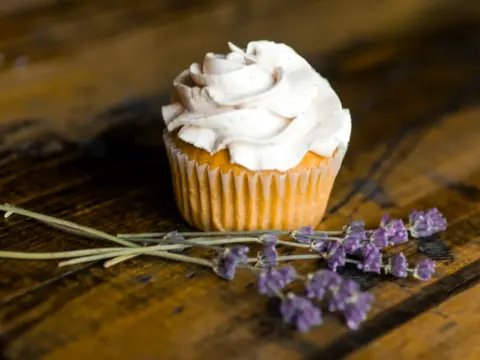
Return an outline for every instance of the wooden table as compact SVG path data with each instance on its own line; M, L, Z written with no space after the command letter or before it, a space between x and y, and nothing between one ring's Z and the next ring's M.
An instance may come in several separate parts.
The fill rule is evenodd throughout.
M352 219L362 219L374 227L383 213L405 217L411 209L439 208L450 221L442 240L453 252L454 260L439 261L435 278L427 283L350 273L376 296L373 310L359 332L348 331L338 316L326 315L325 325L303 336L283 327L265 299L256 294L252 276L243 272L231 283L222 281L208 271L192 265L170 263L146 256L105 269L99 263L63 268L50 261L0 260L0 343L2 358L23 360L36 359L319 359L477 359L480 352L480 177L480 27L466 24L446 27L427 34L386 40L368 41L333 52L300 42L312 63L330 80L346 106L353 110L354 127L351 145L331 198L330 210L321 227L337 229ZM139 80L131 73L114 81L105 74L109 66L92 67L92 74L67 71L80 68L78 58L67 56L69 50L63 47L59 53L47 47L34 53L31 74L24 58L0 74L5 121L0 126L0 201L74 221L112 233L158 231L185 227L174 205L166 157L158 138L162 130L157 107L172 77L159 79L161 86L155 89L148 66L138 68ZM65 234L21 217L14 216L0 225L0 247L4 250L55 251L99 246L99 242ZM134 41L143 51L153 44L148 28ZM417 242L398 246L413 260L420 258ZM122 52L98 46L88 60L101 59L107 49L112 55ZM24 37L2 34L5 44L22 46ZM113 58L112 73L120 74L129 64ZM138 97L106 111L111 104L134 95ZM143 16L147 16L149 1L139 1ZM130 84L133 94L118 92ZM61 69L57 77L49 76L51 69ZM172 65L165 71L176 72L180 66ZM310 263L298 267L303 270L316 266Z

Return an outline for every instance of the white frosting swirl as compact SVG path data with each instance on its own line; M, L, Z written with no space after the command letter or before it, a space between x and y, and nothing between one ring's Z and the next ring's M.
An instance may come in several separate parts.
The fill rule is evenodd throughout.
M329 158L337 148L347 148L350 137L351 121L349 110L343 109L340 100L327 81L322 77L300 56L288 46L268 41L249 42L245 51L229 43L231 52L226 55L207 53L202 64L194 63L173 81L180 101L161 108L168 132L180 128L178 136L184 141L213 154L224 149L228 149L231 162L252 170L274 170L285 171L296 166L309 151Z

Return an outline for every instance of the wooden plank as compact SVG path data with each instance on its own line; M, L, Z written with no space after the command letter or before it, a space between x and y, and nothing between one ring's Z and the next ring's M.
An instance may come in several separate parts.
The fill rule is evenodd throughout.
M74 1L23 2L9 1L3 5L5 13L14 12L13 16L4 16L0 24L0 51L3 65L0 69L0 105L2 109L0 124L17 124L18 120L30 119L35 121L3 140L0 149L18 148L22 142L54 133L71 140L93 136L104 129L104 122L97 120L107 109L122 104L128 100L161 95L170 87L172 78L190 62L201 57L206 49L217 51L224 49L227 41L242 43L261 37L289 43L302 53L319 56L358 38L387 36L411 29L418 17L422 18L422 26L443 21L442 12L433 10L450 8L452 3L447 1L432 2L427 0L378 2L370 0L347 0L340 7L335 0L300 2L291 10L289 2L266 0L256 2L211 0L200 5L191 1L120 0ZM158 113L155 101L150 111ZM320 42L316 37L320 32L323 36ZM342 18L342 26L338 26L338 18Z
M425 313L348 357L349 360L375 359L427 359L431 358L442 359L477 359L480 352L480 335L478 331L480 322L480 285L478 284L472 288L456 296Z
M38 262L0 261L0 328L5 357L11 359L83 359L87 357L106 359L266 359L270 358L305 359L334 358L345 356L442 302L459 288L471 286L479 277L479 203L480 171L476 155L480 137L479 70L475 57L460 55L479 50L470 32L449 30L450 35L418 40L414 47L391 42L341 54L329 69L342 97L352 107L355 121L351 148L332 196L330 214L323 226L336 229L352 218L365 218L369 226L374 226L384 211L405 216L412 207L422 208L437 206L448 216L450 226L443 239L453 250L455 261L439 262L437 277L425 285L411 280L363 277L362 281L376 296L374 310L360 332L348 332L336 316L327 315L325 326L305 336L294 334L280 324L269 303L256 294L249 273L241 273L234 283L224 283L213 275L196 267L162 262L157 259L143 258L106 270L96 266L80 267L68 272L56 268L54 263ZM22 157L0 169L0 199L35 210L70 219L111 232L139 232L170 229L184 226L174 208L166 159L161 147L130 147L128 142L116 147L104 158L93 160L78 150L72 149L41 161ZM0 235L1 248L43 251L91 246L97 242L67 236L18 217L11 217ZM418 258L414 242L398 247L414 260ZM315 268L314 263L298 266L303 272Z

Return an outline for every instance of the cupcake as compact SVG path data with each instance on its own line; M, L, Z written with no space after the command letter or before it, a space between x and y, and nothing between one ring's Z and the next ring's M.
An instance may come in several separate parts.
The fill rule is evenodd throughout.
M176 202L183 217L192 226L201 230L234 231L277 229L290 230L305 226L315 226L322 220L333 185L348 146L351 130L350 112L343 108L338 97L326 79L320 76L306 61L287 45L268 41L250 42L245 50L229 43L230 52L225 55L206 53L202 63L195 63L175 78L171 104L161 108L166 127L164 141L170 163Z

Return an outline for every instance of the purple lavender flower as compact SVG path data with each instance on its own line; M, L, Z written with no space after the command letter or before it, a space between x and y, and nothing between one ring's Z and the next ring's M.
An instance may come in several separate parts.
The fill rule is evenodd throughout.
M361 220L357 221L353 221L345 228L345 232L347 233L354 232L361 233L365 231L365 222Z
M289 265L286 265L276 269L283 277L286 283L288 284L294 281L298 276L297 272L293 266Z
M276 249L275 245L265 245L262 250L259 254L258 256L259 260L259 264L266 267L272 267L277 265L278 263L278 253Z
M269 233L264 233L259 236L259 240L265 245L271 245L275 246L277 244L278 238L275 234Z
M331 241L332 240L327 240L329 234L321 232L323 233L316 233L312 238L311 236L310 241L311 249L317 252L322 253L326 252L328 247L328 245Z
M276 296L278 291L284 288L285 285L283 281L283 277L280 275L276 269L269 269L259 273L257 285L259 293L263 295L272 296Z
M170 231L172 232L168 232L164 237L166 241L166 243L175 244L181 244L185 242L185 238L176 231ZM174 249L168 251L175 252L181 252L186 248L181 248L179 249Z
M349 300L345 306L345 308L343 311L346 321L348 327L354 330L358 329L360 325L366 318L367 314L370 310L373 299L373 295L366 292L362 292L355 295L351 298Z
M326 254L326 258L328 263L329 268L334 271L336 271L339 266L341 267L345 265L345 261L346 255L344 247L338 242L336 241L331 241L328 245Z
M323 299L327 293L329 293L333 290L338 288L338 287L342 281L342 279L340 275L333 271L327 270L320 270L313 274L309 274L305 285L307 298L314 299L314 298L319 301Z
M343 242L343 246L347 254L354 254L358 249L362 247L362 242L365 240L365 236L363 232L352 232L348 234L344 238Z
M310 226L305 226L291 232L291 235L295 241L299 243L306 244L310 243L311 237L313 234L313 228Z
M430 236L434 234L445 230L447 224L446 220L440 212L436 208L432 208L425 212L413 210L410 214L409 217L410 228L409 226L410 233L414 238L426 237Z
M343 280L339 286L336 290L332 292L332 296L330 299L328 306L329 311L331 312L339 310L341 311L344 310L347 303L352 297L360 292L360 287L358 283L352 280Z
M250 250L248 246L242 245L236 245L228 249L232 257L234 257L237 261L245 263L249 260L247 255L249 251Z
M185 238L181 235L175 230L170 232L169 232L164 235L164 238L168 240L169 241L175 242L176 241L185 241Z
M324 253L327 251L329 243L332 241L328 240L322 240L316 239L311 242L311 249L319 253Z
M289 292L282 301L280 308L280 311L284 322L288 324L293 324L299 331L304 333L308 331L311 327L321 325L322 323L322 314L319 308L313 305L311 301L303 297L297 296Z
M430 280L435 271L435 262L432 261L427 259L424 259L419 262L415 268L413 274L414 277L418 279L424 281L426 281Z
M407 242L408 240L408 233L406 229L402 229L404 230L398 230L391 238L390 236L389 242L393 245L395 245Z
M363 249L363 259L362 263L358 264L357 263L357 267L365 272L372 272L379 273L382 265L382 255L376 246L372 244L367 244Z
M408 263L406 258L403 253L399 253L395 255L394 255L389 259L388 263L385 268L386 273L390 273L394 276L400 278L406 278L408 274L407 269L408 271Z
M405 226L402 220L403 219L390 219L388 215L384 215L386 216L382 217L380 225L387 231L387 235L390 237L394 235L397 231L404 230Z
M388 215L385 215L382 219L380 225L385 230L388 237L390 243L394 245L402 243L408 241L408 233L406 227L401 219L389 219Z
M370 234L370 238L369 239L371 243L375 245L380 251L388 246L388 238L387 231L383 228L382 227L375 230Z
M269 269L260 273L258 277L258 289L259 293L264 295L271 296L278 296L278 292L296 279L298 275L295 269L291 265L287 265L277 269Z
M426 215L430 218L432 223L432 227L431 229L434 233L442 231L445 231L447 227L447 221L441 212L436 208L432 208L428 210L427 209Z
M230 248L225 248L223 252L221 252L215 261L215 265L213 269L218 275L228 280L232 280L234 278L237 266L240 264L246 264L248 260L247 254L250 249L246 246L242 246L238 245Z

